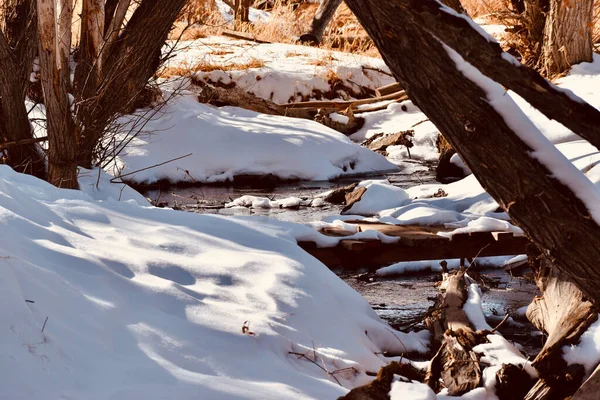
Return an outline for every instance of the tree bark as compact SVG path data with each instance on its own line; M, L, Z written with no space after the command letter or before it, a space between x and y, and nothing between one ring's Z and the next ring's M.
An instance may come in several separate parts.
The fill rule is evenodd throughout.
M582 365L568 365L563 358L563 347L577 344L581 336L598 317L597 311L593 305L571 281L568 276L561 272L544 257L540 255L534 258L533 266L537 284L543 295L534 299L527 309L527 317L536 328L546 333L548 337L543 348L531 364L538 370L539 380L524 398L528 400L563 398L573 395L581 384L585 372Z
M5 33L0 31L0 141L18 141L31 139L33 134L24 103L33 62L37 51L37 28L36 11L34 0L11 0L4 3L4 21ZM17 171L31 174L43 179L47 176L43 153L37 144L33 143L13 147L7 152L8 156L7 163Z
M504 53L499 44L481 35L472 28L468 21L461 17L442 12L439 3L431 0L426 0L412 6L415 17L423 25L421 29L427 31L429 35L442 38L446 44L457 52L468 62L492 79L519 95L550 119L556 120L595 146L600 150L600 111L583 101L573 101L573 95L553 85L533 69L522 65L509 55Z
M49 139L48 152L48 181L58 187L74 189L78 188L76 159L77 153L77 145L68 92L70 80L69 63L71 36L72 4L70 0L60 0L60 7L52 0L37 0L38 10L39 42L39 52L42 87L46 107L47 129Z
M573 281L589 299L598 304L600 297L597 287L600 277L597 261L600 257L600 228L584 204L570 188L552 176L548 168L532 156L532 149L515 134L490 103L485 92L461 73L440 40L448 40L439 30L439 26L449 26L462 33L463 46L468 45L471 53L482 53L478 43L473 43L470 39L475 33L471 26L457 22L457 18L439 10L439 4L433 0L396 0L383 2L374 0L345 0L372 38L393 74L432 122L438 127L473 172L486 191L508 212L512 219L553 263ZM572 168L564 157L560 162L564 165ZM587 190L594 192L591 181Z
M172 0L168 1L152 0L143 0L136 9L126 25L117 36L109 36L109 40L115 40L103 49L102 72L101 80L95 85L87 86L82 98L77 98L77 125L80 137L78 164L89 169L93 165L94 151L108 124L120 113L130 112L133 104L159 66L161 59L161 50L167 38L173 23L186 3L186 0ZM129 2L121 0L116 8L115 14L111 23L115 28L121 25L123 5ZM107 34L118 31L113 28Z
M565 72L574 64L582 62L592 62L593 43L592 39L593 29L593 0L550 0L550 11L547 17L544 32L544 42L540 62L540 69L547 76L551 76Z
M308 32L300 36L300 41L315 44L320 44L322 40L325 31L330 22L343 0L322 0L314 16L309 29Z

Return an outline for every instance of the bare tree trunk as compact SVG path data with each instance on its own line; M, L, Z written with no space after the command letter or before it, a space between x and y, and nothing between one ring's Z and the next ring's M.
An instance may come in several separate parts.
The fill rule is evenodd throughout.
M316 44L322 43L321 42L325 31L330 22L343 0L322 0L313 18L310 28L308 32L300 36L300 41Z
M37 27L36 12L34 0L9 0L4 3L4 21L5 33L0 31L0 141L18 141L31 139L33 134L24 103L33 61L37 52ZM16 170L34 175L41 178L47 177L43 152L36 143L16 146L7 151L8 157L6 162Z
M77 145L68 92L70 81L69 60L71 40L72 2L68 0L59 0L59 5L53 0L37 0L40 49L39 51L42 86L46 108L47 130L49 139L48 156L48 181L58 187L74 189L78 188L76 159L77 153Z
M393 74L410 96L457 150L483 186L549 259L576 284L589 299L600 305L600 294L597 290L600 274L597 262L600 257L600 228L582 201L569 187L552 176L547 167L533 157L531 149L512 130L489 102L484 91L460 72L441 41L446 39L439 28L445 25L460 26L464 45L479 51L478 45L469 41L474 29L467 24L461 25L443 11L435 0L392 0L383 2L375 0L345 0L372 38ZM432 24L422 18L425 13L438 23ZM565 167L569 161L562 159Z
M77 124L80 134L78 164L87 168L93 166L94 150L110 121L120 113L130 112L132 106L160 64L162 47L166 40L173 23L186 3L186 0L172 0L168 1L152 0L144 0L136 9L131 18L123 29L113 29L121 26L124 17L123 6L128 0L121 0L116 8L115 14L111 23L112 29L106 33L121 31L113 37L114 43L107 43L102 51L102 76L97 85L91 85L77 100Z
M593 45L592 41L593 25L593 0L550 0L550 11L546 21L544 33L544 41L540 63L540 68L545 75L550 76L567 71L573 64L592 61Z

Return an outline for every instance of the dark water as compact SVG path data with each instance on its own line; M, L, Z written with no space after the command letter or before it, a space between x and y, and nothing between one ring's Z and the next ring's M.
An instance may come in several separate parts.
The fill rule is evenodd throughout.
M151 190L141 193L155 203L182 209L186 211L211 214L230 215L254 215L265 216L298 223L320 220L325 217L339 214L343 206L328 204L323 207L301 207L297 209L228 209L223 207L224 204L245 195L264 197L274 200L295 197L311 199L323 192L367 179L388 179L393 185L404 188L426 183L435 183L434 173L431 169L426 171L410 173L396 172L375 175L347 177L336 181L305 181L281 183L274 187L262 188L247 186L203 186L188 188L174 188L162 190Z

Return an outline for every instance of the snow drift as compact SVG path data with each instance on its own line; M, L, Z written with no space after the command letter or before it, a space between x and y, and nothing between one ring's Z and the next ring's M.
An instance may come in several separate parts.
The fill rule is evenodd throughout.
M393 331L377 317L365 300L320 263L299 248L291 237L265 234L253 226L252 220L232 219L140 206L135 199L120 202L110 197L101 202L80 191L60 190L32 177L15 173L7 166L0 166L0 264L0 324L3 334L0 343L0 367L3 399L168 399L252 398L269 399L335 398L352 387L370 380L365 371L376 371L387 361L377 352L386 351L426 350L427 332L407 334ZM319 366L290 352L317 357Z

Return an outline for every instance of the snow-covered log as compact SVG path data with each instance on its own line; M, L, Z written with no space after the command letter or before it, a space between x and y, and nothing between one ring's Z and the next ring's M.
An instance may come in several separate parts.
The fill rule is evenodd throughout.
M456 46L459 53L471 54L490 54L484 46L487 41L468 20L442 9L437 2L428 0L417 2L402 0L382 2L371 0L346 0L349 6L374 41L396 79L459 153L482 185L509 214L513 220L553 263L575 283L589 299L598 304L600 300L597 284L600 279L600 269L597 262L600 257L600 195L592 183L582 174L548 142L499 85L483 75L450 47ZM580 118L580 124L594 127L594 118L600 114L592 107L564 93L562 99L573 111L570 115L571 121ZM471 56L483 70L498 59ZM509 71L516 77L528 71L508 60L512 67ZM546 101L553 102L557 97L548 94L552 87L548 84L546 88L539 85ZM448 26L448 35L436 35L441 26ZM578 107L593 110L583 116L577 113ZM447 47L441 40L449 41ZM484 42L472 39L480 37ZM498 52L500 59L506 59Z

